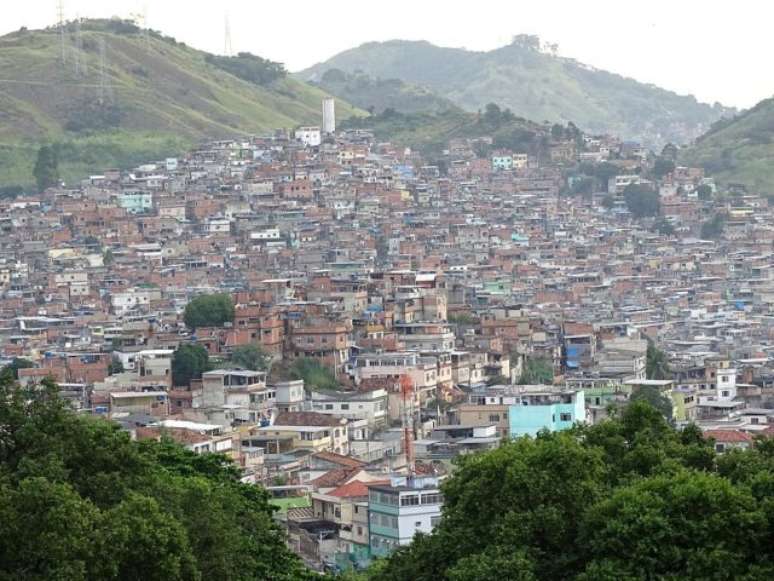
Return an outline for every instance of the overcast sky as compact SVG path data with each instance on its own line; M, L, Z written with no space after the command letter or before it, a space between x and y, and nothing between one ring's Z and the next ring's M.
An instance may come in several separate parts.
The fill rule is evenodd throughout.
M366 41L396 39L424 39L439 45L488 50L507 43L514 34L529 33L559 44L559 53L586 63L685 94L690 93L705 101L746 108L774 94L774 79L770 64L774 51L774 35L771 30L774 14L774 3L769 0L651 0L647 2L624 2L620 0L364 0L62 0L66 18L124 16L147 9L148 25L195 47L213 52L223 52L225 14L229 14L233 51L248 51L283 63L294 72ZM0 0L0 34L26 26L33 29L56 22L57 0Z

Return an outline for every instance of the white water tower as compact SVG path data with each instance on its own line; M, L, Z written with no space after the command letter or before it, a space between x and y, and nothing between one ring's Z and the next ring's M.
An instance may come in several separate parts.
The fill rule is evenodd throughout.
M322 107L323 109L323 124L322 128L324 134L331 134L335 132L335 100L331 96L323 99Z

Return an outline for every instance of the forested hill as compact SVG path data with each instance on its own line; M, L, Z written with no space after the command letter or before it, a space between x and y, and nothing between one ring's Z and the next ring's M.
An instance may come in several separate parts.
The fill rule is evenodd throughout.
M63 176L72 178L113 166L122 166L181 151L201 139L231 137L321 121L321 102L326 93L287 75L282 65L245 53L228 58L202 52L156 32L142 30L128 20L91 20L67 24L63 51L59 29L22 30L0 37L0 183L31 183L35 151L40 143L64 143ZM343 119L358 111L341 100L337 103L337 114Z
M424 41L407 41L371 42L346 51L299 73L300 79L320 81L328 69L339 69L348 73L361 72L378 79L398 79L427 88L468 110L475 111L492 102L511 109L516 115L539 122L547 121L565 123L572 121L587 132L606 132L657 147L667 142L688 143L706 131L713 122L734 112L719 105L712 106L658 87L588 66L571 59L556 56L551 47L545 48L537 37L520 35L509 45L487 52L479 52L436 46Z

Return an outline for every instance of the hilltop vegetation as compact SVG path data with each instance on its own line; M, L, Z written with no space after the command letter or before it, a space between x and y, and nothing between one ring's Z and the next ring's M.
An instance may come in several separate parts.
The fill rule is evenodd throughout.
M372 130L377 138L418 149L429 155L439 154L452 138L491 138L491 145L480 144L481 148L479 154L486 155L492 150L501 148L528 153L538 156L544 153L551 137L550 128L515 116L509 109L502 109L497 105L490 102L482 113L468 113L455 108L437 112L404 113L391 109L386 109L382 113L367 117L351 118L342 124L342 128L360 128Z
M327 69L316 84L324 90L360 108L377 115L389 109L409 114L420 113L437 113L457 109L452 102L423 87L406 83L399 79L375 79L362 72L348 73L338 69Z
M774 193L774 99L767 99L745 112L731 119L716 123L707 133L699 138L694 146L682 152L682 160L687 163L701 166L723 183L741 183L752 189L761 189L765 193Z
M35 153L41 144L59 142L62 177L68 181L107 167L125 167L149 159L178 154L202 139L254 134L281 127L320 122L323 91L288 76L281 65L247 53L225 58L199 51L153 31L146 33L130 22L115 20L85 20L78 35L75 23L68 24L64 64L57 29L29 31L24 29L0 38L0 130L0 184L16 183L31 184ZM340 101L336 112L342 119L360 112Z
M361 72L373 77L387 79L395 78L427 88L470 111L476 111L492 101L510 109L517 115L532 120L564 123L571 122L592 133L606 132L641 141L649 145L661 145L666 142L687 143L707 130L713 122L731 111L721 106L698 103L693 96L684 96L627 78L589 67L571 59L562 58L543 48L538 37L521 35L512 44L487 52L475 52L462 49L438 47L423 41L407 41L371 42L341 53L300 73L301 78L319 81L329 69L339 69L348 73Z

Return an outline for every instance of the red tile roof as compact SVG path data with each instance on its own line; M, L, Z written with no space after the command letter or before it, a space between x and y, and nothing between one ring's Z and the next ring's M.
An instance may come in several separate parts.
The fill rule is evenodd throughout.
M312 457L319 459L345 467L355 468L365 466L366 463L351 457L327 451L322 451L313 454Z
M736 430L709 430L704 432L704 438L713 438L716 442L725 443L752 443L753 439L749 434Z
M368 496L368 485L381 484L389 484L389 480L372 481L367 483L359 480L354 480L337 488L332 491L327 493L328 495L343 498L366 497Z

